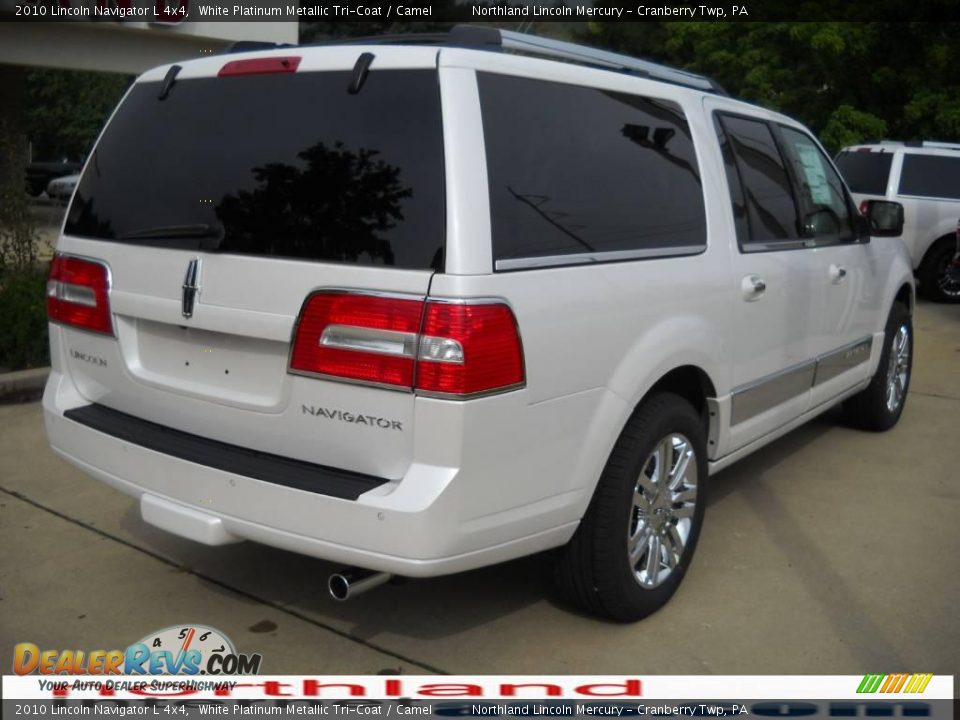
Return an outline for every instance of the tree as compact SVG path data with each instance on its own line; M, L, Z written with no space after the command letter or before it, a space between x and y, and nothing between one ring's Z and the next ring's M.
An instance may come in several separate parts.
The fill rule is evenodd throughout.
M821 133L829 149L836 151L841 145L885 136L898 140L931 139L960 141L960 50L960 23L828 22L735 22L727 23L591 23L581 40L700 72L716 79L731 95L775 109L802 120L816 132ZM855 13L860 6L861 16L870 16L870 8L862 2L852 2L845 9Z
M132 80L124 75L48 69L37 69L27 72L27 105L26 132L33 145L34 159L49 160L66 158L77 162L86 156L107 119Z

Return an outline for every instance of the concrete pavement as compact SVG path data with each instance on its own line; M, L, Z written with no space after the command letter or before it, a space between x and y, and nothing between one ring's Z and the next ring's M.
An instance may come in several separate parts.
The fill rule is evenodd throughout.
M960 306L920 304L916 318L916 361L911 393L900 425L880 436L844 428L833 415L816 420L713 478L707 518L694 564L680 591L663 611L633 626L613 625L571 612L554 601L544 579L542 555L460 575L387 586L341 606L325 597L328 563L248 543L212 549L164 534L143 523L132 500L97 483L53 456L46 447L39 404L0 407L0 663L16 642L29 641L51 648L125 647L151 631L182 622L206 623L227 632L242 652L263 652L266 673L557 673L758 674L904 672L954 673L960 665L960 474L956 453L960 423Z

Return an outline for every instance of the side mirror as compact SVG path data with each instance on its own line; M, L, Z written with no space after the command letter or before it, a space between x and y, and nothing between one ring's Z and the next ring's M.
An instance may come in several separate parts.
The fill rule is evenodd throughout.
M870 200L866 202L865 215L869 225L869 234L874 237L896 237L902 234L904 222L904 213L903 206L899 203L888 201Z

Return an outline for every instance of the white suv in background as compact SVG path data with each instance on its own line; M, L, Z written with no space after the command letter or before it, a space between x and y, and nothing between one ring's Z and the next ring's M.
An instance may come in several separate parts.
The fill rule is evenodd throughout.
M928 142L883 142L844 147L835 160L859 204L872 199L886 199L895 201L904 207L903 233L900 238L907 248L919 281L919 289L927 298L944 302L960 302L960 278L950 267L956 250L956 233L960 216L960 144Z
M875 241L831 161L809 131L790 118L727 97L706 78L619 55L490 28L461 28L435 38L383 38L210 57L147 71L129 90L91 154L65 220L48 285L52 370L43 403L52 449L89 474L137 498L146 522L211 546L247 539L353 566L330 577L330 593L341 600L397 574L419 577L454 573L550 549L562 594L590 611L625 622L645 616L666 603L688 570L703 520L709 476L840 402L852 424L878 431L895 425L903 409L911 373L913 275L903 244ZM869 207L876 233L900 233L897 205L883 202Z

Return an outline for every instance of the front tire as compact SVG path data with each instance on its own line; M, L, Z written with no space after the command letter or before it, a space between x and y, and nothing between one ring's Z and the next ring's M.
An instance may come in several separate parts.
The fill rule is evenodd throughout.
M690 403L673 393L660 393L644 401L627 423L610 456L584 518L570 543L562 550L555 569L555 584L567 600L591 613L622 622L634 622L656 611L673 596L689 567L703 522L707 476L705 433L702 420Z
M913 332L911 314L901 303L895 303L890 313L884 335L884 345L877 371L867 388L844 402L843 411L848 423L858 428L879 432L888 430L897 424L904 408L912 372L913 346Z

